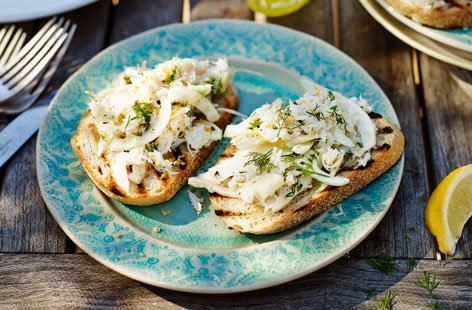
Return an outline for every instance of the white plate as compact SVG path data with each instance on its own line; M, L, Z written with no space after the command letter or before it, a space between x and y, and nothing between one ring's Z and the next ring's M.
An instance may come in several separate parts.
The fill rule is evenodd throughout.
M404 42L416 49L430 56L451 64L470 70L472 70L472 54L435 41L412 29L397 20L379 5L376 0L359 0L360 2L372 17L391 33Z
M75 9L84 6L98 0L0 0L0 23L7 23L16 22L40 18L57 14Z
M414 30L428 37L437 41L461 50L472 53L472 27L455 29L437 29L422 25L399 13L393 8L384 0L377 0L380 5L388 12L394 17L401 22Z

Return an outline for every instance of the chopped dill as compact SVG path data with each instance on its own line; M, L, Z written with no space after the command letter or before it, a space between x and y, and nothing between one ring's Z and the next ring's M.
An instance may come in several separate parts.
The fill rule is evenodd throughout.
M418 264L415 258L409 258L407 262L407 266L410 271L414 269L417 265Z
M419 174L419 172L415 170L409 169L404 169L404 171L410 173L414 176L420 175Z
M328 89L328 97L330 100L331 101L335 100L336 98L334 94L330 91Z
M301 120L298 120L298 121L291 124L290 129L296 129L306 124L305 123L305 122Z
M451 260L445 260L441 263L443 268L450 263L451 263Z
M312 158L307 162L303 161L302 163L301 161L301 166L297 170L301 172L304 177L308 177L314 175L325 177L329 177L329 175L316 172L313 167L312 161L314 160L314 156L312 156Z
M443 308L442 304L439 303L439 302L435 302L430 304L431 308L431 310L443 310Z
M136 101L133 107L132 108L135 113L136 116L131 119L132 120L136 119L139 121L139 125L143 128L143 130L139 132L133 133L135 135L140 136L146 131L149 129L152 114L156 107L152 104L154 103L142 102Z
M147 144L145 144L145 148L148 152L152 152L158 149L157 139Z
M303 157L303 155L299 154L293 152L293 153L285 155L282 155L284 161L286 162L290 162L294 161Z
M211 84L211 94L217 96L219 96L223 94L222 90L223 88L222 81L221 77L220 80L213 76L211 76L208 81L208 82L206 83Z
M344 125L344 126L346 130L346 122L343 116L338 113L337 110L337 106L335 105L331 107L330 106L330 110L332 110L331 114L329 115L334 116L336 123L339 124Z
M306 113L311 116L314 117L319 121L324 118L324 114L320 111L317 111L317 109L321 106L317 105L312 111L307 111Z
M178 69L178 67L176 66L174 66L169 73L168 73L164 82L169 85L175 80Z
M270 162L270 157L272 153L272 149L267 152L263 154L264 153L253 152L249 153L250 160L244 164L245 167L251 164L252 163L257 167L257 171L259 174L265 172L269 172L271 168L276 167Z
M298 192L300 192L303 186L303 184L296 182L298 183L294 184L291 188L291 191L284 196L286 197L291 197L295 196Z
M365 300L367 300L374 296L375 296L376 292L376 290L374 289L369 289L364 291L366 294Z
M127 128L131 119L131 117L132 116L128 115L127 124L126 122L125 130Z
M277 109L277 113L278 117L276 123L276 128L278 129L277 136L278 137L279 137L281 130L285 128L287 129L286 124L286 122L291 113L289 106L290 105L284 105Z
M411 240L410 235L410 233L415 231L415 228L414 227L411 227L407 228L407 229L404 235L406 243L407 242L409 242Z
M440 281L437 281L435 275L432 275L425 271L420 275L416 277L417 282L415 284L416 286L424 289L428 291L428 292L432 298L436 298L433 292L437 287L440 283Z
M125 82L125 83L129 85L130 84L132 84L130 77L126 75L124 75L123 78Z
M248 128L252 129L259 128L262 123L262 121L258 118L256 119L251 123L250 122L250 127Z
M396 294L392 293L389 287L386 292L384 294L383 299L379 300L375 300L377 301L377 305L374 307L365 307L369 310L389 310L393 309L393 306L398 302L394 300L396 296Z
M389 276L395 277L394 276L394 272L398 271L398 268L395 262L391 257L386 254L380 254L370 259L366 259L366 263L369 265L373 268Z
M347 152L346 154L345 152L344 159L346 161L350 160L353 156L353 153L349 152Z

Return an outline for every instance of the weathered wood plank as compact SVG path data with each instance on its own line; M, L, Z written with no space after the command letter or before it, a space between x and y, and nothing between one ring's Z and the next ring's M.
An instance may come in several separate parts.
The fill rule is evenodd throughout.
M113 27L111 31L111 43L115 42L132 35L151 28L171 23L180 22L182 13L182 1L154 0L121 0L115 11Z
M2 299L0 309L22 308L49 309L53 307L62 307L88 309L94 308L107 309L115 308L140 309L151 307L158 309L178 309L182 308L197 309L245 309L249 308L266 309L344 309L348 308L363 309L365 305L374 306L373 296L366 301L367 290L374 290L374 296L381 297L388 287L397 295L395 309L425 309L433 299L429 297L425 290L416 286L416 276L425 271L435 275L441 282L435 292L438 301L447 309L470 309L472 305L472 260L455 260L443 268L440 263L433 260L422 260L414 271L409 271L405 260L397 260L399 270L396 274L397 279L385 275L373 269L360 259L342 259L326 268L298 280L271 288L239 294L213 295L204 295L176 292L141 284L114 272L85 255L79 254L56 255L40 254L0 254L0 295Z
M284 26L310 34L329 42L333 42L333 26L331 18L332 13L331 10L331 0L324 0L320 1L311 1L305 6L296 12L283 17L268 19L268 22Z
M472 79L472 72L448 65L425 55L421 55L420 60L421 75L423 82L423 88L425 103L425 108L430 144L430 150L432 157L432 169L433 185L435 186L449 173L460 166L472 163ZM472 224L470 220L465 226L462 237L458 244L455 258L472 258Z
M33 136L6 165L0 186L0 252L43 252L54 253L67 251L69 244L65 235L50 215L42 199L37 182L35 160L36 136ZM104 2L98 2L92 5L66 14L66 16L78 24L77 32L66 55L51 81L46 93L58 88L62 83L86 61L102 49L105 32L105 26L107 21L109 4Z
M357 1L340 1L341 29L341 48L363 66L374 78L385 92L394 106L398 116L407 141L405 152L405 169L418 172L418 174L405 172L399 191L389 212L376 230L359 247L360 253L363 257L385 253L395 257L432 257L433 250L431 237L424 224L424 214L425 202L429 198L428 177L424 148L424 142L421 123L418 110L418 99L412 73L411 51L409 47L394 37L379 25L365 11ZM411 226L415 230L409 232L411 241L407 242L404 235Z

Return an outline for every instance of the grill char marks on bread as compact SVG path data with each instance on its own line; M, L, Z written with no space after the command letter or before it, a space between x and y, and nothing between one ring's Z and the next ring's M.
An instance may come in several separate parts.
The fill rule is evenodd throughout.
M384 0L401 14L411 18L415 22L436 28L447 29L464 27L468 27L472 26L472 0L446 0L440 5L428 7L423 7L418 5L418 1L408 0ZM435 1L438 2L442 2L442 1Z
M340 170L339 175L347 178L351 181L345 185L337 187L331 186L320 192L310 189L306 190L295 197L288 206L276 212L268 212L261 206L254 204L248 204L237 198L232 198L217 194L211 194L210 199L216 214L226 223L229 228L237 230L243 233L262 234L270 234L285 231L298 225L327 210L331 207L362 189L385 172L397 162L403 153L405 141L403 134L398 127L374 111L369 114L377 129L377 143L372 153L371 159L365 166L354 169ZM220 158L221 162L232 155L237 150L231 143Z

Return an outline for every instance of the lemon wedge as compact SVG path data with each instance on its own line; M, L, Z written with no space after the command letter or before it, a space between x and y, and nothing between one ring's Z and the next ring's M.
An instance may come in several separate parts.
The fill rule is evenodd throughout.
M287 15L292 13L298 10L310 1L308 0L247 0L248 6L252 11L262 13L268 17L278 17Z
M444 253L450 255L454 254L457 242L461 236L463 228L468 219L472 216L472 164L458 168L453 171L442 180L432 194L426 209L426 224L431 233L436 237L439 246L439 250Z

